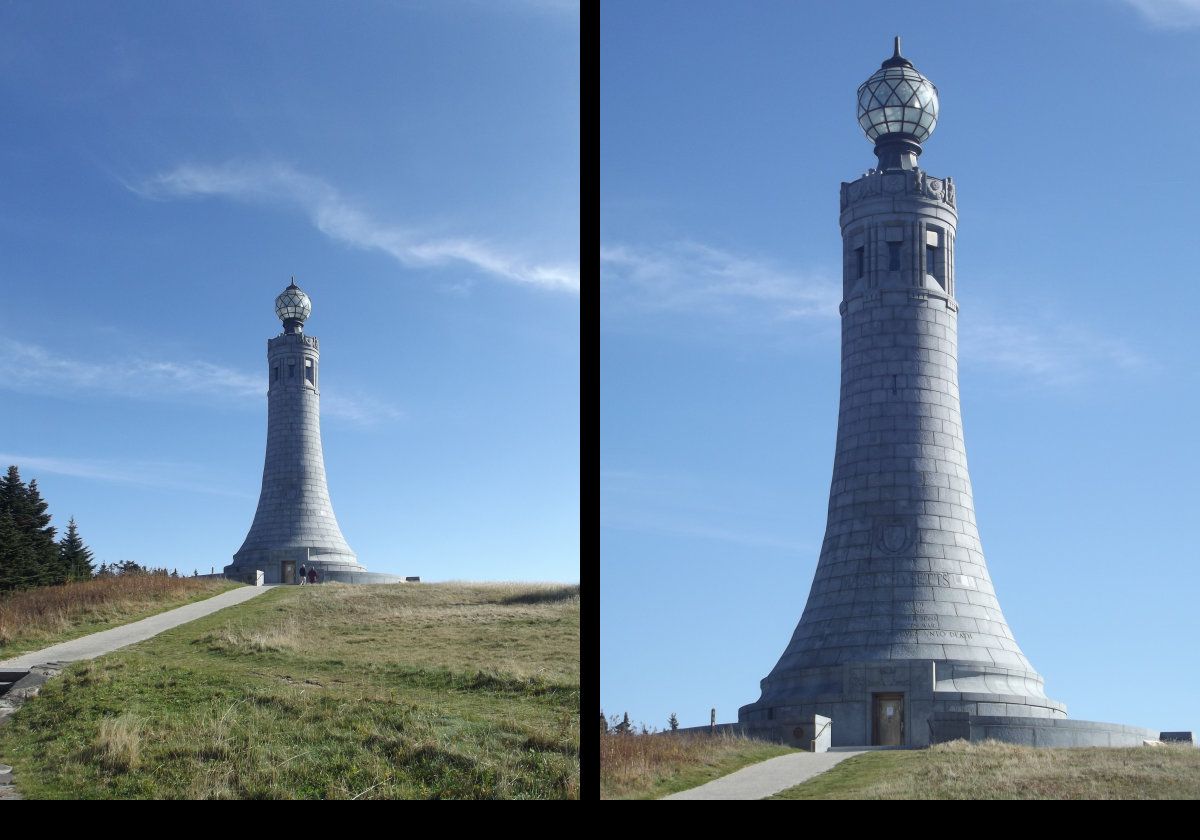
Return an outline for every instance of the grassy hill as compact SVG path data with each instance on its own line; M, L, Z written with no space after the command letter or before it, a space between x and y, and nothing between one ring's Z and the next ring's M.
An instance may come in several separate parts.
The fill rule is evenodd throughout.
M90 663L77 664L51 682L0 729L0 762L15 766L18 789L28 798L579 798L579 595L577 586L514 584L427 584L366 587L328 584L314 587L284 587Z
M848 759L826 773L770 798L781 799L1200 799L1200 750L1189 745L1103 749L1038 749L994 742L970 744L960 741L932 747L927 750L875 752Z
M138 575L130 574L12 592L0 593L0 660L131 622L211 596L242 585L231 581L194 578L173 578L163 575Z
M602 799L657 799L675 792L690 789L754 763L796 751L789 747L738 736L697 734L660 734L631 735L601 733L600 738L600 775Z
M994 742L970 744L960 741L918 750L874 752L850 758L818 777L775 795L774 799L1200 799L1200 749L1183 745L1113 749L1038 749ZM601 799L654 799L716 779L752 763L792 752L790 748L740 737L696 735L600 735Z

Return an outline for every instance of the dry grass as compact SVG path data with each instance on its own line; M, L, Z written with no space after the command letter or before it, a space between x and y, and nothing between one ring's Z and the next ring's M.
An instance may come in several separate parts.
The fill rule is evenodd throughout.
M266 629L249 629L242 627L226 627L201 637L198 641L207 644L211 650L230 653L242 653L296 651L303 649L305 640L300 627L295 619L288 619Z
M1156 747L1059 749L1035 748L995 742L971 743L956 741L922 750L873 753L852 758L807 783L778 794L775 798L800 799L1200 799L1200 751L1189 745L1167 745Z
M600 738L601 799L651 799L694 787L750 764L795 751L788 747L728 734L712 736L703 733L631 735L601 733Z
M106 769L116 772L126 772L138 768L141 747L143 723L141 719L131 714L127 713L115 718L107 718L101 721L97 734L92 744L90 757Z
M122 575L15 592L0 595L0 658L60 641L110 625L125 623L162 609L217 594L235 585L226 581L190 578L173 578L162 575Z
M311 590L309 600L299 599L285 616L301 621L316 656L329 632L338 632L341 643L350 646L347 661L354 661L353 649L361 649L364 659L373 660L385 651L411 665L443 667L462 672L481 672L526 680L579 681L578 620L562 621L563 617L579 615L579 585L532 583L448 582L399 586L367 587L328 583Z

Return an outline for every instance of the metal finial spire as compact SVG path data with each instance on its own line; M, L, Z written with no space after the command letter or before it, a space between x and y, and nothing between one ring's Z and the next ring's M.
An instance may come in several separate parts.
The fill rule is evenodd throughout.
M881 64L881 68L900 67L913 67L912 63L906 58L901 55L900 48L900 36L894 36L894 55Z

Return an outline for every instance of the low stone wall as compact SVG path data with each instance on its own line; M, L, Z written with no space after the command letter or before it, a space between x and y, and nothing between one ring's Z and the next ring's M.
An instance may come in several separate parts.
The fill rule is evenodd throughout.
M405 577L380 573L360 572L343 572L330 570L321 572L322 580L326 582L331 581L356 584L393 584L405 582Z
M345 571L321 568L317 566L320 579L319 583L334 582L371 585L376 584L393 584L406 582L404 577L380 573ZM231 572L224 575L204 576L200 577L222 577L253 585L255 570L239 572Z
M714 733L718 735L731 735L735 736L748 734L742 724L736 723L728 723L724 724L718 724L714 727L707 726L683 727L676 730L665 730L662 734L672 735L687 734L710 734Z
M930 721L931 741L937 743L960 739L976 742L988 740L1039 747L1117 747L1140 746L1147 740L1159 740L1160 732L1142 728L1118 724L1059 718L1039 718L1004 716L978 716L965 713L944 712L933 716Z
M1143 728L1118 724L1060 718L1043 718L1004 716L980 716L962 712L935 713L929 721L930 743L940 743L960 739L975 742L991 740L1037 747L1123 747L1142 746L1146 740L1156 741L1169 734ZM813 721L771 722L717 724L715 729L718 734L740 735L810 749L811 741ZM710 726L680 728L671 734L710 734ZM830 725L830 735L837 724L836 718ZM1178 733L1181 737L1192 733Z

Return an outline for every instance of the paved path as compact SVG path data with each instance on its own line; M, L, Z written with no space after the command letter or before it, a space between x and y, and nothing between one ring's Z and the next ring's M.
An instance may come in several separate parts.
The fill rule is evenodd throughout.
M669 800L755 800L764 798L801 783L828 770L845 759L867 752L870 748L859 749L843 748L836 751L817 753L802 752L781 756L748 766L728 775L700 786L664 797Z
M63 663L94 658L152 637L167 630L253 598L274 587L243 586L207 599L164 612L132 623L92 634L0 662L0 669L20 669L54 662Z

